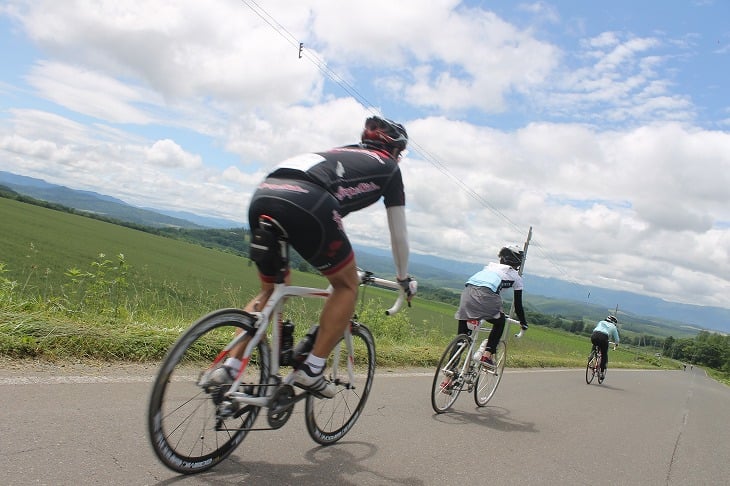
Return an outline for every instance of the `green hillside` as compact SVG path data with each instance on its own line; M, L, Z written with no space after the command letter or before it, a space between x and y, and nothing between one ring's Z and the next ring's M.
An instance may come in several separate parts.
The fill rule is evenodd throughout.
M246 258L227 252L140 231L97 220L7 199L0 198L0 281L4 286L0 299L0 355L54 357L78 355L101 359L157 360L186 326L203 314L220 307L242 307L258 289L257 274ZM358 308L363 321L375 330L380 365L434 366L445 344L455 333L454 306L417 297L412 307L391 318L386 318L383 312L392 302L395 293L379 289L366 289L367 305ZM509 366L582 366L590 344L586 336L534 324L523 339L510 342ZM654 357L654 352L630 349L614 353L616 366L678 366L669 360ZM321 301L293 299L288 306L300 336L315 321ZM323 286L327 281L319 275L293 271L294 284ZM529 321L540 322L535 314Z
M102 254L113 260L122 254L134 275L134 280L148 282L150 287L161 289L177 285L182 288L215 294L219 305L234 305L248 298L257 281L255 271L244 258L203 248L196 245L154 235L109 223L6 199L0 199L0 257L10 277L42 293L54 294L68 278L64 276L70 268L85 269ZM230 289L240 289L240 295L230 295Z

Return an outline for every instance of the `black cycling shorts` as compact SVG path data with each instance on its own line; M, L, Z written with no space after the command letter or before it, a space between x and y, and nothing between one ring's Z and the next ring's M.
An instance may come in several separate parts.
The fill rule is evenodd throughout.
M340 205L336 198L322 187L309 181L275 178L270 177L264 180L253 194L249 208L249 223L251 230L257 228L259 216L267 215L275 219L287 232L291 246L308 262L325 275L335 273L354 259L352 247L343 229ZM256 266L265 281L273 281L277 270L273 265L262 262Z

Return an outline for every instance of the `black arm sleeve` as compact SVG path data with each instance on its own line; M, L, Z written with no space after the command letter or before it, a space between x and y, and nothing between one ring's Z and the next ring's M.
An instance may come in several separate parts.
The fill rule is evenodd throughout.
M523 291L521 290L514 290L514 306L516 314L521 325L526 325L526 320L522 301L522 297Z

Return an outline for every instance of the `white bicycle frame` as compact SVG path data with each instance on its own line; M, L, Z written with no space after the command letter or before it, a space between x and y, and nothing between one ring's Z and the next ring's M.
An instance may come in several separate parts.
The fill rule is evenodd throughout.
M237 391L253 351L259 343L265 336L270 324L272 328L272 336L270 344L270 357L269 362L270 376L277 376L279 372L280 344L279 334L281 326L277 325L280 320L286 297L320 298L327 298L331 294L332 286L325 289L299 286L292 286L285 283L277 283L265 306L261 311L248 313L256 319L255 324L256 332L250 339L241 358L242 364L239 371L226 396L230 400L246 405L252 405L260 407L268 407L271 393L261 396L256 396ZM375 285L399 291L399 295L392 307L386 311L386 315L392 315L399 311L406 301L406 294L400 285L396 282L375 277L365 272L358 270L361 286L370 285ZM210 373L223 358L227 356L230 350L244 341L250 334L241 332L219 353L208 370L201 377L198 384L202 385L208 381ZM349 324L344 331L344 339L348 354L352 356L353 351L351 330ZM290 385L294 382L294 369L282 380L281 384ZM348 371L350 382L354 381L353 359L348 359ZM336 377L338 360L334 359L332 372ZM341 352L340 348L336 346L334 353Z
M505 326L499 340L505 340L509 331L510 324L520 325L520 322L508 316L505 316ZM473 331L491 331L493 324L484 319L479 321L479 327ZM524 331L521 327L520 331L513 337L520 338L524 335Z
M480 332L491 332L492 326L493 324L484 319L480 319L478 325L472 328L471 343L467 351L468 355L467 359L465 359L461 372L462 376L465 376L467 369L473 360L472 354L475 346L479 340L477 338ZM520 324L518 321L507 316L505 316L505 326L499 340L504 340L507 335L510 324ZM446 369L450 368L452 361L457 357L459 353L454 353L454 355L445 366ZM524 330L520 329L519 333L515 334L515 338L520 338L524 334Z

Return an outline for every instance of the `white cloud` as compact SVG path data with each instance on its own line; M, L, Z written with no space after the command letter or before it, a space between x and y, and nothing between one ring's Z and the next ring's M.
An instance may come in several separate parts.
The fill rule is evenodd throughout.
M39 95L73 111L115 123L123 123L146 124L152 122L152 117L133 105L143 102L149 103L156 98L153 93L134 87L106 75L64 64L44 61L38 63L27 76L29 84L38 90Z
M379 0L366 4L320 0L294 3L280 0L261 3L185 0L148 2L8 1L0 8L41 53L21 67L18 87L4 79L0 88L6 109L0 119L0 162L2 169L115 196L137 205L184 210L245 221L249 196L269 168L290 155L356 142L365 116L375 109L404 122L412 138L409 156L401 163L407 190L409 230L414 251L479 262L492 257L500 245L523 241L530 226L535 230L528 272L645 293L675 300L727 306L724 297L730 289L730 198L730 133L698 127L694 95L677 87L675 58L687 48L686 39L656 32L587 31L591 23L566 16L544 1L514 7L533 16L520 27L478 3L452 0L387 2ZM347 217L345 224L353 241L387 248L387 226L381 204ZM580 36L558 45L558 28ZM527 122L498 124L515 111ZM305 44L304 58L297 57L299 41Z
M202 166L200 156L186 153L178 144L171 140L167 139L156 141L150 148L146 150L147 161L151 163L167 169L173 168L190 169L198 168Z
M289 103L319 97L321 76L313 65L297 60L297 50L239 2L199 2L192 0L161 1L152 3L128 1L98 3L76 0L60 3L46 0L26 5L20 17L29 36L49 54L64 59L69 63L89 66L96 70L106 71L119 78L146 84L171 101L192 97L210 97L241 106L264 106L270 103ZM294 24L295 30L304 31L306 8L277 3L274 13L289 25Z

